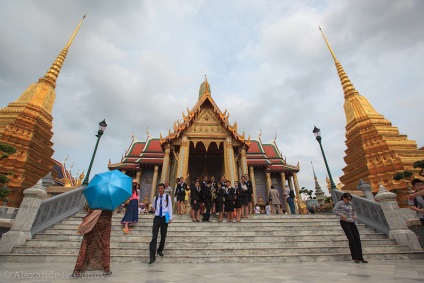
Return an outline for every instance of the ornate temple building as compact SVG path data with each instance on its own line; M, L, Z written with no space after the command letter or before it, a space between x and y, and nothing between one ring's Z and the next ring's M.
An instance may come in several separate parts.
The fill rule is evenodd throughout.
M16 101L12 102L6 107L0 110L0 143L6 143L16 148L17 152L6 159L3 159L0 163L0 172L10 172L8 186L11 191L9 198L8 206L18 207L22 200L24 190L36 184L39 179L45 176L52 171L54 164L52 157L54 152L51 140L53 135L52 130L52 111L56 95L55 90L57 79L71 44L79 29L85 17L84 16L68 42L45 75L36 82L27 88Z
M177 177L183 176L189 185L195 177L214 176L217 181L223 175L233 183L244 174L249 174L253 184L255 203L260 198L265 201L268 199L268 191L272 183L279 190L282 197L282 188L287 184L298 193L299 189L297 174L300 170L299 165L295 166L287 164L275 142L268 144L263 144L260 139L252 140L243 133L239 134L236 121L232 126L229 122L229 114L226 109L223 113L213 99L208 81L206 78L200 87L198 101L191 110L187 108L187 113L182 112L182 120L174 122L172 130L170 129L166 137L152 138L149 134L146 141L139 141L133 137L132 141L121 162L113 164L109 162L108 166L110 170L117 169L136 179L142 189L140 199L147 199L151 201L156 193L156 187L159 182L169 181L173 189Z
M389 190L399 190L407 188L407 184L405 180L397 181L392 178L396 172L407 170L418 173L412 165L415 161L424 159L424 151L417 149L417 145L415 141L408 139L406 135L401 135L396 127L392 126L392 123L374 109L367 99L356 90L335 55L325 36L321 29L322 34L334 61L343 88L345 101L344 106L346 121L346 143L347 147L344 159L347 167L343 168L344 175L340 177L340 181L344 184L343 190L356 190L359 180L362 179L371 185L373 192L378 192L380 183Z

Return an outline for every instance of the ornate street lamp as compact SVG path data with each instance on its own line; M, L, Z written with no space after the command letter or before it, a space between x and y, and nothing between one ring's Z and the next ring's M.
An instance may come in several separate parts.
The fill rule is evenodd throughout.
M321 136L320 129L315 126L314 127L313 132L316 137L316 139L318 142L320 146L323 157L326 167L328 175L329 175L330 183L331 190L337 189L333 181L331 173L327 162L323 148L321 142Z
M97 136L96 134L97 140L92 157L86 176L83 182L83 185L87 186L89 182L89 177L94 159L96 154L97 149L99 142L100 139L103 134L105 129L106 129L107 125L104 118L104 120L99 123L99 128Z

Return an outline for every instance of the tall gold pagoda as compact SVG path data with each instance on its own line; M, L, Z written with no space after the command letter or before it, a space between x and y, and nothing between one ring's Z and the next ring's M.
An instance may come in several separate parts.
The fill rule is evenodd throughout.
M380 183L389 190L403 189L407 187L405 180L397 181L393 179L393 175L397 172L407 170L417 172L412 165L415 161L424 159L424 150L418 150L416 142L408 139L406 135L399 134L398 128L393 126L391 122L382 115L376 112L367 99L356 90L335 55L323 32L320 28L322 34L332 56L343 88L345 101L344 106L346 121L346 143L347 147L345 159L346 165L343 169L344 175L340 177L340 181L344 184L343 190L355 190L360 178L371 185L373 192L378 192Z
M24 190L36 184L38 180L46 175L52 170L54 163L52 156L54 152L52 148L53 144L51 141L53 135L52 131L52 111L56 95L55 90L56 82L70 46L80 27L85 17L84 16L66 45L60 53L46 74L35 83L29 86L16 101L12 102L6 107L0 110L0 143L6 143L16 148L17 152L6 159L3 159L0 163L0 172L10 172L8 186L11 191L9 198L8 206L18 207L22 200Z

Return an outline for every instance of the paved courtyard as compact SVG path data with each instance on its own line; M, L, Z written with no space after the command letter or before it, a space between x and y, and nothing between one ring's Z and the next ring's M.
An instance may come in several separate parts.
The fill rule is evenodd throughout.
M264 282L268 283L277 282L328 282L332 283L339 282L367 282L384 283L397 282L408 283L424 282L424 260L376 261L371 261L367 264L356 264L352 262L320 262L253 264L161 264L160 257L151 267L146 263L115 263L111 265L112 275L104 278L100 272L87 272L83 278L69 278L73 269L73 265L64 263L34 263L0 262L0 282L101 282L181 282L198 283L209 282L213 283L236 282Z

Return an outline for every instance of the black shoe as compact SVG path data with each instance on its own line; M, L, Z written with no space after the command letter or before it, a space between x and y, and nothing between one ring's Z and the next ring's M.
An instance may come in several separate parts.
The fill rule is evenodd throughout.
M362 263L367 263L369 262L365 260L361 260Z
M154 257L153 259L151 258L149 262L149 265L153 264L156 260Z
M359 263L361 262L358 260L354 260L354 262L358 264Z
M163 254L161 250L160 253L158 250L157 254L162 257L165 255Z
M207 222L207 220L203 219L202 218L202 222Z

